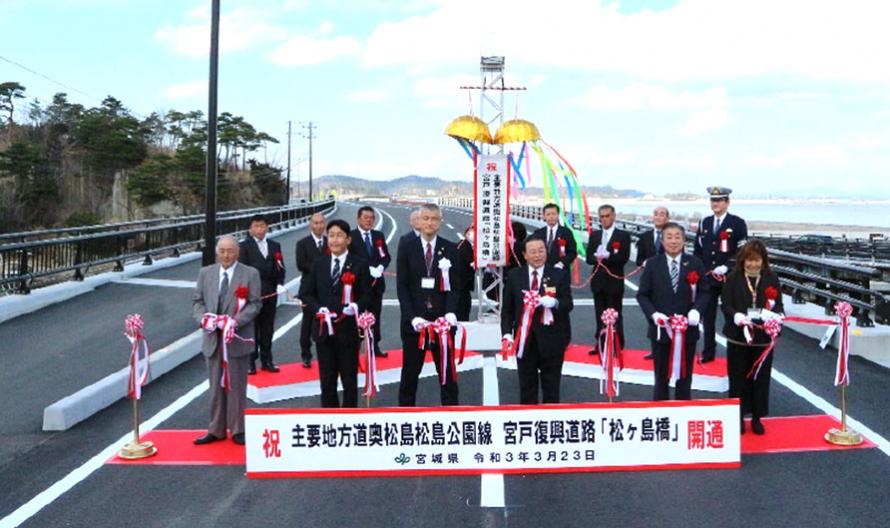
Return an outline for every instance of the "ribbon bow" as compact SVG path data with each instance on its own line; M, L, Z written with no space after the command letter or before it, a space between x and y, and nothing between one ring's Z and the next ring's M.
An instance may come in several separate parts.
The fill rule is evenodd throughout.
M451 263L449 259L445 258L441 258L438 263L439 270L441 275L440 286L439 290L442 292L447 292L451 290L449 271L451 267Z
M140 314L129 314L125 320L125 335L132 345L129 361L130 371L128 381L128 396L133 399L141 400L142 388L147 382L150 374L150 364L149 359L150 351L143 332L144 326L144 322ZM142 355L140 357L140 347L142 351Z
M850 380L848 366L849 352L850 348L849 325L849 319L853 312L852 306L848 302L840 301L835 306L836 313L840 320L840 324L841 334L838 349L838 356L835 381L835 386L842 385L850 385Z
M763 330L770 337L770 342L753 364L746 377L757 379L762 366L769 355L774 349L776 345L778 336L781 331L781 323L779 319L768 319L762 326Z
M361 371L365 373L365 379L364 396L370 398L375 396L379 390L377 383L377 374L376 361L374 353L374 338L373 327L376 321L375 315L367 310L357 316L357 325L363 336L365 351L365 358L364 365L359 364Z
M222 371L220 382L222 388L228 393L230 389L230 384L228 367L229 359L227 345L231 343L236 338L242 342L253 343L253 338L246 339L241 337L235 332L237 325L235 318L224 314L219 314L205 313L202 320L202 328L209 333L219 330L222 335L221 357Z
M445 385L447 380L447 369L451 371L453 380L457 381L457 373L456 364L463 364L466 348L466 329L459 324L453 326L463 332L459 351L454 351L454 340L450 331L452 326L445 317L440 317L432 322L428 322L421 327L419 333L418 348L424 349L425 353L430 353L432 344L437 341L439 345L440 363L439 372L441 385ZM455 355L460 357L455 363Z
M624 365L623 354L617 333L615 331L615 325L619 318L618 311L612 308L607 308L601 316L601 320L606 326L601 332L599 338L605 340L604 345L600 346L600 359L603 370L603 376L600 380L600 394L606 393L610 400L620 393L619 383L614 374L616 359L617 361L619 370L623 370Z
M527 339L530 333L534 312L540 301L540 295L538 291L534 290L523 290L523 308L522 317L514 339L513 353L519 358L523 358L524 349Z
M671 352L668 371L668 380L675 381L685 375L687 369L685 356L686 340L686 332L689 326L687 318L682 315L674 314L669 319L666 328L671 338Z

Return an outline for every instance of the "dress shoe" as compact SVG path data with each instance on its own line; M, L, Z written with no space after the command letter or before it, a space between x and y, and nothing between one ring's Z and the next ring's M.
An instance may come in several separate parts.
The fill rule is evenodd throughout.
M235 444L240 445L244 445L245 443L245 438L244 433L240 433L232 435L232 440Z
M276 373L280 371L280 370L275 364L270 362L271 363L264 363L261 367L262 370L267 372Z
M193 444L198 445L204 445L223 440L224 439L213 435L208 433L203 436L198 438L193 441Z
M700 359L700 363L703 364L715 361L715 358L713 357L701 357Z
M303 359L302 363L303 367L307 369L311 368L311 359Z
M249 366L248 371L248 375L254 375L257 373L256 366L253 362Z
M654 359L654 355L651 353L647 354L646 354L643 359L648 360L652 360Z
M592 348L594 349L590 349L588 352L589 355L598 355L598 351L597 348Z
M744 417L743 416L740 420L740 434L745 434L746 430L746 422Z
M388 353L386 351L380 350L376 350L375 352L375 356L384 358L388 357Z
M765 433L765 429L762 423L759 418L756 417L752 419L751 426L753 432L757 435L762 435Z

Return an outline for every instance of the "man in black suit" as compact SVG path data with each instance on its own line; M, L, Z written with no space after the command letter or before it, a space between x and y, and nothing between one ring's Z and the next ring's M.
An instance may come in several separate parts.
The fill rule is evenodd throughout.
M664 225L669 221L669 212L667 208L662 206L658 206L653 210L652 217L653 229L645 232L639 235L636 245L637 253L635 261L637 266L642 266L644 262L653 256L663 254L664 250L661 238Z
M388 354L380 349L380 343L383 337L381 331L382 301L386 286L384 272L391 262L391 257L386 242L384 234L380 231L372 229L376 221L376 212L371 206L363 206L358 209L357 216L357 228L351 232L350 251L367 259L371 277L371 297L369 311L375 315L375 323L373 328L375 337L374 346L374 354L380 357L386 357Z
M716 352L715 332L718 301L721 295L723 279L727 273L735 264L735 257L738 247L744 243L747 238L747 224L742 218L728 213L732 189L716 186L706 188L710 197L710 205L713 215L707 216L700 222L695 240L693 254L701 260L708 274L702 277L701 286L710 292L709 303L703 312L704 340L701 358L702 363L714 360Z
M444 316L453 326L457 321L459 273L456 245L438 235L442 217L439 207L433 203L421 206L420 219L421 236L412 241L406 242L397 255L397 290L401 313L401 333L403 344L403 364L399 389L399 406L415 406L418 378L425 360L425 349L431 350L437 371L442 378L444 372L445 383L440 385L440 396L442 405L457 405L459 393L457 383L448 365L441 365L438 342L426 347L418 347L420 331L426 324Z
M358 401L357 374L360 343L358 335L357 316L368 308L371 294L370 279L367 260L348 250L350 239L348 222L336 218L328 223L326 230L330 254L321 255L314 261L309 276L302 279L299 296L313 315L311 323L313 338L316 342L320 377L322 407L339 407L337 388L338 376L343 388L342 407L357 407Z
M284 283L285 269L280 243L267 238L268 222L264 215L258 214L251 218L249 230L250 236L241 242L239 261L258 270L261 280L262 307L254 322L255 328L255 339L254 351L251 355L248 371L251 375L256 373L256 359L260 358L262 370L270 372L279 372L279 368L274 363L271 349L277 303L277 292Z
M693 294L688 275L694 271L700 278L704 273L704 267L698 258L684 253L685 231L678 223L667 223L662 230L665 254L652 257L646 263L640 282L637 299L649 323L648 333L655 361L654 368L655 383L654 388L654 401L669 399L669 379L676 379L675 400L691 400L692 373L701 312L709 301L709 291L700 289ZM688 328L685 335L685 347L682 360L678 357L671 365L671 338L666 328L672 315L682 315L688 318Z
M535 231L532 235L545 241L547 252L547 265L556 267L567 271L571 276L571 267L577 256L577 245L572 231L567 227L559 224L560 207L556 204L551 203L544 206L542 214L546 225Z
M309 222L309 228L310 234L299 241L296 246L296 264L303 277L308 277L314 260L328 252L327 239L325 233L325 217L323 213L319 212L312 215ZM312 356L311 349L311 339L310 335L312 318L316 315L303 303L303 317L301 325L300 343L302 363L304 368L310 368Z
M412 229L400 237L397 244L397 250L401 249L404 243L412 241L420 236L420 208L413 209L409 216L409 223Z
M624 267L629 259L631 240L630 234L626 231L619 229L615 226L616 213L613 206L605 204L598 208L598 213L601 229L593 232L590 236L586 253L586 262L595 267L599 261L602 266L594 272L590 285L594 300L597 330L596 335L598 337L604 326L600 316L608 308L614 308L619 314L616 329L622 348L626 342L624 336L622 311L625 286L624 281ZM596 354L598 345L590 351L591 355Z
M571 329L569 315L573 307L569 275L567 271L547 264L547 249L544 239L533 236L525 241L524 254L526 265L512 270L505 286L501 317L501 329L506 346L512 346L515 339L525 338L521 357L517 356L521 404L539 404L539 380L544 403L560 403L560 380L565 351L571 339ZM531 325L527 335L523 336L524 294L532 290L537 291L541 296L537 306L531 314ZM545 310L549 310L553 320L544 321Z

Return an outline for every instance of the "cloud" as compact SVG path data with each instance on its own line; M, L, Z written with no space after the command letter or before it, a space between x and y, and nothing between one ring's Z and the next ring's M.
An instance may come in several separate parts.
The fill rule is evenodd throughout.
M350 36L339 36L331 38L316 38L305 36L296 36L288 40L278 47L271 55L272 61L280 65L291 66L297 66L318 65L338 58L358 55L361 49L358 41Z
M777 153L771 154L758 154L749 156L743 160L743 164L750 167L786 168L793 167L807 167L824 168L828 166L837 167L845 165L848 161L848 154L847 150L838 145L828 144L826 145L809 145L788 147Z
M226 13L220 15L220 53L250 49L259 44L283 40L286 35L285 29L270 22L271 13L247 5L237 7ZM210 30L210 11L205 7L199 7L188 12L184 23L177 25L166 25L156 31L154 38L176 54L188 57L205 58L209 52Z
M668 155L654 158L647 162L647 167L655 169L665 169L669 168L678 169L707 169L717 167L720 163L715 157L708 155Z
M890 66L882 55L890 46L890 32L886 31L885 21L890 19L890 4L882 0L837 0L813 2L808 0L685 0L670 9L622 14L614 2L589 0L551 0L546 9L531 0L450 0L429 13L379 25L369 38L362 62L369 67L439 63L465 64L477 61L480 54L501 54L530 65L602 72L621 72L641 79L671 81L726 79L775 74L857 82L890 81Z
M164 89L162 93L163 97L170 99L192 98L207 95L208 81L202 80L189 82L171 85Z

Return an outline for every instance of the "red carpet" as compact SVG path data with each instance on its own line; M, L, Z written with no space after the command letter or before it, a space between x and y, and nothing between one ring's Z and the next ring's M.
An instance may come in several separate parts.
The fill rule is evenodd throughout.
M863 448L874 448L875 444L867 440L859 446L848 447L836 446L828 443L822 438L828 429L840 425L835 419L826 415L779 417L767 418L763 420L766 432L763 436L754 435L750 430L741 437L741 454L757 454L858 449ZM107 464L134 465L245 465L245 448L227 440L197 447L191 442L204 434L206 430L154 430L144 435L143 440L153 441L159 450L155 456L140 460L124 460L115 456L108 460Z
M643 359L650 350L625 349L624 354L624 366L628 369L653 371L654 361ZM596 364L600 363L598 355L591 355L587 352L593 348L593 345L581 344L570 344L566 352L565 361L579 363ZM726 357L717 357L715 361L704 364L695 363L693 373L695 375L704 375L718 377L727 377Z
M832 427L840 427L839 421L828 415L809 415L807 416L779 417L767 417L762 420L766 432L763 436L752 434L750 427L750 420L748 420L747 432L741 436L741 453L746 454L781 453L809 451L844 450L866 448L874 448L875 444L866 439L863 443L857 446L839 446L831 444L824 440L824 434Z
M314 360L310 369L304 368L300 362L279 365L280 373L271 373L259 370L257 374L249 377L249 384L259 388L263 388L319 380L318 362ZM402 368L402 349L387 350L388 357L384 358L378 357L376 361L378 371L398 368ZM467 349L465 359L479 354ZM428 354L426 360L427 364L432 362L432 356Z
M205 434L207 430L153 430L142 436L142 441L153 441L159 452L154 456L139 460L126 460L115 456L108 460L106 464L140 465L245 465L245 447L234 444L230 439L201 446L194 445L193 440Z

